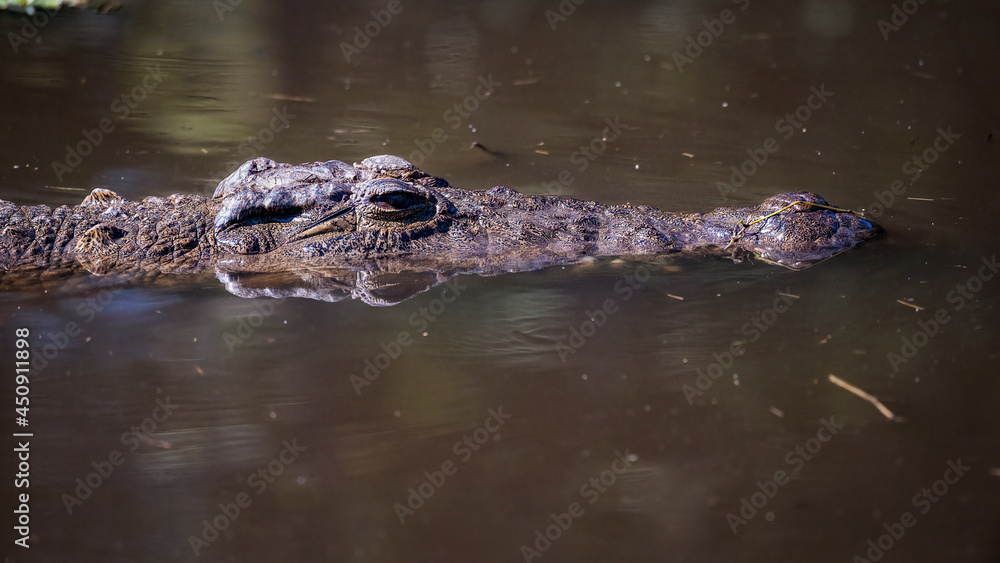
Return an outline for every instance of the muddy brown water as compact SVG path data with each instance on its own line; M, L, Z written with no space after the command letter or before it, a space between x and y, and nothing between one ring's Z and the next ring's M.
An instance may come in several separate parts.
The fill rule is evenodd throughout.
M259 154L290 163L396 153L463 188L508 185L520 190L689 211L754 202L780 191L808 188L835 203L876 213L888 237L801 272L720 257L613 261L487 278L465 276L390 308L343 302L236 297L211 276L164 286L58 287L0 294L5 374L4 553L16 561L772 561L996 561L1000 555L997 342L998 135L996 5L986 2L735 1L442 3L217 2L129 2L116 14L0 15L0 198L21 203L74 204L96 185L130 197L209 191L239 163ZM26 327L32 356L29 426L16 426L15 330ZM869 403L828 381L831 373L877 397L903 421L889 421ZM27 476L16 477L21 439L14 432L29 432ZM28 520L28 550L18 545L17 519Z

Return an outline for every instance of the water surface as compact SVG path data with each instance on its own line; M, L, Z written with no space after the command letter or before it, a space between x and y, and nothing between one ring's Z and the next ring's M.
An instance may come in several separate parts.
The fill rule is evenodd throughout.
M132 199L178 192L210 193L224 176L254 155L292 163L396 153L463 188L508 185L521 191L690 211L751 204L777 192L804 189L877 216L888 237L801 272L719 257L612 260L488 278L464 276L391 307L372 307L359 300L245 299L232 294L212 275L147 284L63 284L0 295L7 358L14 357L15 328L29 328L33 352L50 355L31 373L30 551L7 542L11 560L206 561L607 561L772 561L776 556L813 561L996 561L1000 494L996 366L998 329L995 271L998 158L996 6L988 3L901 3L913 12L892 31L893 4L844 0L759 2L402 2L391 15L383 4L131 2L115 13L67 12L44 18L36 34L21 15L0 15L0 148L0 198L24 204L76 204L96 185ZM832 373L877 397L902 420L891 422L867 402L828 381ZM11 456L4 505L15 506ZM3 396L16 396L10 375Z

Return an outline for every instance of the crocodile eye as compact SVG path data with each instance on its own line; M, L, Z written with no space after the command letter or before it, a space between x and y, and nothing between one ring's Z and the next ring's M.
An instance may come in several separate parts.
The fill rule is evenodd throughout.
M373 218L381 220L390 220L397 221L427 214L434 214L434 202L422 194L409 191L400 190L376 194L371 196L368 201L370 205L363 212Z
M371 198L371 202L381 209L402 210L419 204L426 203L426 199L414 193L399 191L376 195Z

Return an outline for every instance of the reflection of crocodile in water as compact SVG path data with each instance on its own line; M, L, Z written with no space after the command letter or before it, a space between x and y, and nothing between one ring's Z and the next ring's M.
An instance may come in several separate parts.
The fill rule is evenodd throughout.
M399 301L376 293L382 288L414 282L421 292L458 273L491 275L572 263L591 256L642 255L698 250L751 253L793 269L801 269L876 236L882 229L852 212L833 208L818 196L804 192L778 194L751 208L720 208L705 214L668 213L648 206L609 206L581 200L525 195L504 186L478 192L453 188L443 179L430 176L398 157L377 155L352 166L336 161L291 166L262 158L249 161L220 183L211 199L192 194L145 198L142 202L128 202L110 190L96 189L78 206L53 209L43 206L22 207L0 200L0 265L6 270L0 282L60 277L83 270L98 274L141 272L147 275L195 273L213 267L230 290L243 295L303 296L333 300L355 294L376 305Z

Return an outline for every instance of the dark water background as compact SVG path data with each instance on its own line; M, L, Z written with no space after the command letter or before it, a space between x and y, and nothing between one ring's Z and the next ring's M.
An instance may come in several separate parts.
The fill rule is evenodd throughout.
M30 427L21 429L7 410L3 530L8 561L851 561L856 556L887 561L997 561L1000 556L1000 381L997 377L997 280L990 268L998 233L998 5L990 2L902 1L892 31L893 3L852 0L571 2L567 1L403 2L375 37L345 58L345 48L387 3L220 2L129 2L114 15L72 11L34 20L0 14L0 198L22 203L75 204L94 186L110 187L127 198L208 191L243 160L260 155L292 163L396 153L463 188L508 185L520 190L688 211L754 203L780 190L809 189L837 204L878 213L888 237L804 271L712 258L595 263L492 278L463 277L393 307L236 297L210 276L170 285L0 293L4 358L13 364L16 327L29 328L34 353L62 348L31 376ZM30 430L30 550L13 544L15 452L10 432ZM892 423L864 401L827 381L832 373L876 396L905 421ZM770 139L779 148L739 187L731 173ZM5 370L3 402L13 411L14 370ZM594 161L580 156L581 145L595 147ZM595 313L611 299L613 314Z

